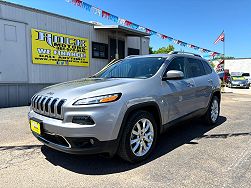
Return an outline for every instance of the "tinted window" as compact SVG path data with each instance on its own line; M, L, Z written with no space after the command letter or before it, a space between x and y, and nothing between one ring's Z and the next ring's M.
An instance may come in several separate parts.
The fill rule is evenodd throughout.
M202 63L203 63L206 74L211 74L212 73L212 69L210 65L205 61L202 61Z
M167 72L171 70L175 70L182 71L184 74L184 58L180 57L178 58L176 58L171 61L167 68L167 69L166 73Z
M203 66L201 61L197 59L188 58L187 60L188 60L186 68L186 73L188 78L196 77L201 76L206 74Z
M140 54L140 50L139 49L129 48L128 49L128 56L131 55L139 55Z
M108 59L108 45L106 44L94 42L92 42L92 56L93 58Z
M249 76L251 75L248 73L243 73L242 76L250 77Z

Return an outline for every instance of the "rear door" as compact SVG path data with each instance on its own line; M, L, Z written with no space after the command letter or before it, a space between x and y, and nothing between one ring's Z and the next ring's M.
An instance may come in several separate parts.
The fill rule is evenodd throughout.
M192 58L187 58L187 63L186 61L187 69L187 73L188 77L193 78L195 85L195 96L196 100L194 104L194 109L195 107L197 111L198 110L206 107L209 101L210 96L212 92L213 81L210 76L210 75L212 72L209 67L206 67L206 65L202 65L206 62L202 62L200 59Z
M165 73L170 70L178 70L183 72L185 76L184 79L178 80L171 80L163 81L162 86L162 90L163 100L165 104L165 111L164 109L165 117L165 123L167 123L171 121L179 118L193 111L194 111L195 92L194 89L194 82L192 78L187 78L185 68L185 58L183 57L177 57L172 60L171 61L166 70Z

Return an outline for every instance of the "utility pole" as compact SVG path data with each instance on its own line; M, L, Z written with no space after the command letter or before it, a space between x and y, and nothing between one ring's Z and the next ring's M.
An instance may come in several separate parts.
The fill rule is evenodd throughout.
M224 36L223 41L223 68L222 66L223 70L223 92L226 90L224 88L226 87L225 83L226 85L225 80L225 38L226 40L225 35L224 29L223 32Z

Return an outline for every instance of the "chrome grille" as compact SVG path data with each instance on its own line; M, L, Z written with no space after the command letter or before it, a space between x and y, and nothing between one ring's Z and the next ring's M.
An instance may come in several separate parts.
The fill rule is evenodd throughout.
M62 112L62 108L63 104L67 101L64 99L54 98L46 96L38 95L36 95L31 98L31 106L34 111L39 114L50 117L58 119L63 119Z

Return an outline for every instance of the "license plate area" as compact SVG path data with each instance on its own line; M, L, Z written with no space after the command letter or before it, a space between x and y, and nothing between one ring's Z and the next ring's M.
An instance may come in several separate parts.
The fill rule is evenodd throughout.
M30 127L31 131L39 135L43 134L42 133L42 121L35 119L30 119Z

